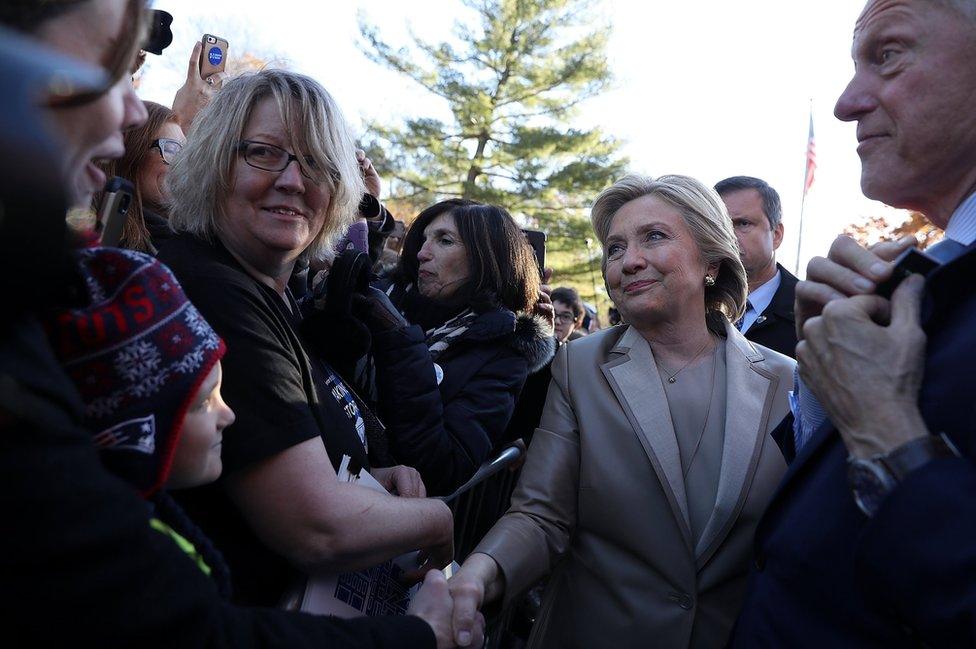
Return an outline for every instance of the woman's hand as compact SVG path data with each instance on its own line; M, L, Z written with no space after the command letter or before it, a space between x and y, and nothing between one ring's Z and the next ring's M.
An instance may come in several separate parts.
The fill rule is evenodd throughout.
M392 467L382 468L375 468L370 471L371 475L391 494L410 498L426 498L426 489L419 473L415 468L399 465Z
M351 306L353 314L357 317L372 331L377 332L395 330L409 325L384 292L374 287L368 287L363 293L353 293Z
M432 499L425 501L438 505L437 521L432 523L438 533L435 539L419 551L417 558L418 565L416 569L405 572L402 578L405 583L412 583L420 582L429 571L441 569L451 564L454 559L454 551L453 540L454 536L453 523L453 514L447 504L437 499Z
M224 72L215 73L204 79L200 77L200 57L203 49L202 43L198 41L194 46L189 60L186 80L183 85L177 92L173 102L172 109L176 114L179 123L184 132L188 131L197 114L208 105L217 92L228 75Z
M479 619L483 619L479 611L484 605L498 598L503 590L498 565L491 556L481 553L473 553L464 563L460 570L447 582L454 602L453 624L454 640L459 647L480 647L482 640L479 635Z
M381 189L382 183L377 171L370 160L366 155L365 151L357 148L356 155L367 191L368 193L378 199L380 198Z
M540 293L539 298L534 308L534 313L548 323L549 335L553 335L555 318L554 308L551 297L552 288L549 283L553 272L551 268L547 268L543 270L542 283L540 287Z

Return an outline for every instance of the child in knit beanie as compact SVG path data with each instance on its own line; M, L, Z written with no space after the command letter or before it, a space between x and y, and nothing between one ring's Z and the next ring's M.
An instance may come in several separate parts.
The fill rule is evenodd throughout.
M108 470L125 480L155 507L152 527L169 536L215 580L221 593L229 597L230 581L226 563L197 526L193 524L163 488L190 488L217 480L221 471L220 449L223 429L234 421L234 412L220 399L220 360L225 350L224 343L188 300L170 270L152 257L132 251L108 248L91 248L78 251L78 263L88 291L88 306L50 314L45 323L53 349L83 398L86 422Z

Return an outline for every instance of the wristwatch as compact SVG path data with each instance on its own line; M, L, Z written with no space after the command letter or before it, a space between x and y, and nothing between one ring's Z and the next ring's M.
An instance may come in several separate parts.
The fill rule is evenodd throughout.
M943 432L937 435L927 435L902 445L887 454L881 454L864 459L852 457L848 458L848 479L857 506L870 518L874 515L885 498L909 473L935 459L951 457L960 457L960 453Z

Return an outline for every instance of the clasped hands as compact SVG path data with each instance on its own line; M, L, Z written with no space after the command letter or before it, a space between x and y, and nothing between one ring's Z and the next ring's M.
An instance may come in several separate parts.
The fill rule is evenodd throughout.
M824 407L852 456L863 458L886 453L911 440L928 434L917 405L923 372L926 338L919 321L925 279L915 274L903 281L894 292L890 301L874 294L877 285L892 275L892 260L916 243L911 236L865 249L848 237L837 237L827 258L817 257L809 262L807 280L797 284L795 314L799 341L796 352L800 377Z
M501 593L501 584L498 574L498 566L492 558L485 554L473 553L460 569L448 582L438 570L427 573L423 586L411 603L408 613L419 616L430 624L436 636L438 649L453 647L480 649L484 643L485 619L479 610L484 604L497 598Z

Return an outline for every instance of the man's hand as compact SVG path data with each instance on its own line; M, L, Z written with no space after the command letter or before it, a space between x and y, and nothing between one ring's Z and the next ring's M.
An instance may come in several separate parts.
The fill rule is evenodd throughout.
M453 602L446 579L442 573L436 570L428 572L421 588L410 604L407 613L418 616L430 625L435 635L438 649L448 649L455 646L452 623L453 609ZM475 631L478 635L478 643L472 646L480 647L484 636L484 618L479 615Z
M874 293L878 284L889 277L893 269L891 261L904 251L916 244L914 237L907 236L895 241L882 242L868 249L862 247L849 237L840 236L833 242L827 258L813 257L808 264L806 280L798 283L796 289L795 319L798 339L802 341L805 321L820 315L825 305L832 301L856 295L868 295Z
M203 47L201 42L196 42L191 53L188 65L187 76L183 86L177 92L173 101L172 110L176 113L178 122L186 134L197 114L208 105L228 75L224 72L220 72L210 75L205 80L200 77L200 59Z
M370 160L366 155L365 151L357 148L356 154L367 192L379 200L382 183L377 171Z
M394 495L413 498L426 498L426 489L419 473L415 468L400 465L392 467L371 469L371 474L387 491Z
M831 301L823 307L821 315L808 319L803 327L804 338L796 347L799 375L816 396L841 434L849 452L856 457L864 458L886 453L928 432L918 409L917 402L923 373L926 337L920 325L920 309L925 279L914 274L902 282L894 292L891 302L876 295L861 295Z

